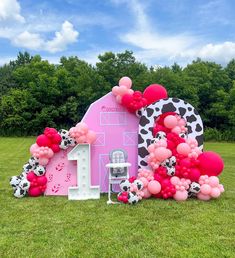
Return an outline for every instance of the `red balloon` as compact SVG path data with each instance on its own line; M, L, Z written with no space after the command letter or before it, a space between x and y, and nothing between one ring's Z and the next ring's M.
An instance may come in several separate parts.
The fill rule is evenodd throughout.
M34 182L32 181L37 180L37 176L33 173L35 172L29 172L27 175L27 180L31 182Z
M42 193L39 187L30 187L28 191L29 196L33 197L37 197L41 195Z
M206 152L201 153L198 158L199 162L199 168L201 172L202 175L214 176L218 176L223 170L224 166L224 163L222 159L217 153L210 151Z
M181 164L179 165L183 167L190 168L192 166L190 158L185 158L181 160L180 160L179 164Z
M156 84L150 84L145 90L143 94L144 98L147 99L148 106L149 105L161 99L168 98L168 95L166 90L162 85Z
M39 145L37 146L43 147L41 146L47 147L45 146L50 146L51 142L50 140L46 135L42 134L38 136L36 140L36 143Z
M61 136L57 133L53 135L52 142L55 144L60 144L61 140Z
M133 96L132 95L127 93L128 94L124 94L122 98L121 102L123 106L128 107L129 105L133 100Z
M47 184L47 180L46 176L39 176L37 179L38 185L42 185L40 186L45 185Z
M195 168L191 168L190 171L189 175L189 179L193 182L198 182L199 180L200 175L201 177L201 173L199 169Z
M52 144L50 147L54 153L56 153L60 151L60 148L58 144Z

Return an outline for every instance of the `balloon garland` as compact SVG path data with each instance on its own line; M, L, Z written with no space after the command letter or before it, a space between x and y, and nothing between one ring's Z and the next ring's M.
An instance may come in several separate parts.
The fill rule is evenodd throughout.
M23 166L23 170L19 176L14 176L10 178L10 184L14 191L14 197L21 198L27 195L32 197L36 197L41 195L45 192L47 184L47 178L45 175L46 171L46 167L50 160L54 155L56 153L60 151L61 149L64 150L79 143L93 143L96 138L95 132L91 131L85 123L81 122L76 125L77 126L71 128L69 131L62 129L58 131L54 128L47 127L44 131L44 133L38 136L35 143L30 148L30 152L32 156L27 163Z
M184 201L191 197L195 197L201 200L209 200L212 198L218 198L224 190L223 186L219 181L218 175L220 175L223 170L224 165L223 161L219 155L211 151L202 152L198 147L198 143L196 139L187 137L187 123L181 116L173 112L166 112L158 117L155 121L152 131L153 136L150 144L147 149L149 153L147 160L150 169L138 169L137 181L142 182L141 194L135 189L130 187L131 185L130 179L120 183L121 192L118 195L118 200L124 203L134 204L143 199L152 197L166 199L172 198L178 201ZM130 90L132 83L131 79L127 77L123 77L119 82L119 86L115 86L112 91L119 103L126 107L129 112L134 112L162 98L167 98L167 91L163 86L155 84L148 86L143 93ZM121 90L122 94L119 94Z

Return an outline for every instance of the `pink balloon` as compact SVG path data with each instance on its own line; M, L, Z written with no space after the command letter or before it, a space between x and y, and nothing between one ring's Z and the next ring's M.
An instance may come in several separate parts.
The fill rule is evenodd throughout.
M139 181L143 181L142 182L144 186L144 187L148 187L147 186L149 182L145 177L141 177L137 179L141 180Z
M210 195L205 195L200 192L200 193L197 194L197 197L198 199L206 201L211 199Z
M154 180L152 181L150 181L147 187L150 193L152 194L156 194L160 192L161 190L161 185L158 181Z
M180 119L178 122L178 125L181 126L185 126L186 125L186 121L184 119Z
M167 115L169 116L166 116L164 120L164 124L167 128L171 129L175 127L175 125L176 127L178 122L176 117L172 115Z
M119 95L116 96L116 101L121 104L121 99L123 98Z
M31 155L33 155L35 151L36 151L40 148L36 143L32 145L31 144L30 151Z
M187 155L189 154L191 150L190 146L186 143L180 143L177 147L177 151L180 155L181 154L185 156L189 156Z
M87 141L86 139L87 143L91 144L92 143L96 140L96 133L95 132L90 130L87 134Z
M118 94L119 87L118 86L114 86L112 89L112 92L116 97Z
M219 183L219 181L218 177L214 176L210 176L212 177L209 177L209 183L211 187L218 187Z
M220 188L214 187L216 188L212 188L211 193L210 192L211 197L216 198L218 198L219 197L221 193L219 189Z
M173 196L173 198L177 201L185 201L188 197L188 192L185 190L181 191L176 191L176 192Z
M158 160L161 162L170 157L172 153L171 152L170 150L163 147L160 147L156 149L155 152L154 152L157 159Z
M181 132L181 128L178 126L176 126L170 131L177 134L180 134Z
M122 96L127 93L128 93L128 91L126 87L124 86L120 86L119 88L118 95Z
M212 188L211 189L210 185L206 184L205 184L201 185L201 187L200 192L205 195L210 195Z
M48 164L49 160L48 158L39 158L39 164L43 166L46 166Z
M151 197L151 193L149 191L147 187L146 187L142 189L142 191L144 194L143 198L145 198L146 199Z
M119 86L124 86L129 89L131 88L132 84L132 80L128 77L122 77L119 81Z
M180 181L179 177L175 176L173 176L170 180L170 181L173 185L177 185Z

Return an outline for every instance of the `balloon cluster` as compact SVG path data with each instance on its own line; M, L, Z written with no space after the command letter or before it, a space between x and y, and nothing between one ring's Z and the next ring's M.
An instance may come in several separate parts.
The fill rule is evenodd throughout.
M51 128L47 127L46 129L45 127L44 133L38 136L36 140L37 145L40 147L47 147L51 149L55 153L60 151L59 145L61 141L61 137L60 135L55 128Z
M119 86L115 86L112 88L112 92L116 98L117 102L124 106L128 111L134 113L144 107L151 104L152 103L164 98L167 98L167 93L166 89L162 86L157 84L153 84L148 86L143 93L139 91L134 91L131 89L132 85L132 80L128 77L122 77L119 81Z
M34 197L42 195L46 191L47 179L45 175L46 171L46 166L54 155L54 153L59 152L61 149L64 150L71 146L74 146L78 143L92 143L96 139L96 135L93 131L89 130L86 124L81 122L76 125L77 126L72 128L68 131L62 128L59 132L54 128L49 128L47 127L44 131L44 133L38 136L35 143L30 147L30 152L32 156L27 163L23 166L23 170L19 176L14 176L10 178L10 184L14 191L14 196L18 198L23 197L27 195Z
M31 172L27 174L27 179L30 183L30 187L28 188L28 192L29 196L36 197L41 195L45 192L47 183L47 177L45 175L39 176L35 175L35 173L33 172Z
M223 185L219 183L219 178L215 176L202 175L199 179L200 188L200 192L197 194L197 198L203 200L209 200L212 198L218 198L224 190L224 189Z
M217 176L223 171L223 161L219 155L211 151L203 152L199 149L197 140L193 138L189 138L187 134L187 128L186 121L177 114L169 112L162 115L156 119L153 130L153 137L152 142L147 148L149 153L147 160L149 167L153 170L140 169L138 172L138 179L143 182L144 199L152 196L165 199L172 198L178 201L183 201L190 197L196 197L202 200L208 200L211 198L218 198L224 190Z
M76 142L79 143L93 143L96 139L96 135L94 131L90 130L89 129L87 125L83 122L81 122L76 125L76 126L71 128L69 131L70 136L75 139Z
M118 195L117 197L118 201L125 203L134 204L138 203L144 196L144 192L142 190L144 186L142 181L137 179L134 177L128 179L120 181L120 187L121 191Z

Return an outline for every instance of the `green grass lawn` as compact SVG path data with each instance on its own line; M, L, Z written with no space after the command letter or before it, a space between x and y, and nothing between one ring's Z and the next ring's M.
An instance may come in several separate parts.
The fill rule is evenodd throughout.
M225 162L225 169L220 178L226 192L219 199L206 202L195 200L191 200L181 203L171 200L166 201L155 199L144 200L136 206L122 205L109 206L106 204L107 196L103 195L100 200L82 201L68 201L66 197L46 197L17 199L13 197L12 190L9 185L9 177L20 173L22 166L29 157L29 148L36 138L0 138L0 257L160 257L220 257L235 257L235 143L206 143L206 149L215 151L222 155Z

